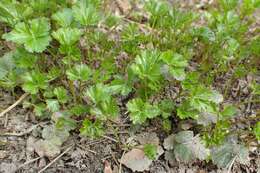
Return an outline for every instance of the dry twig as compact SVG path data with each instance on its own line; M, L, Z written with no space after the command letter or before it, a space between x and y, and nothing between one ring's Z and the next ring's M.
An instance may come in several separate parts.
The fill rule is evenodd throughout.
M75 144L81 149L87 151L96 155L98 153L94 151L86 148L86 147L79 145L81 144Z
M43 172L54 163L65 154L73 147L73 145L69 147L65 150L65 151L58 156L47 165L42 169L37 173L42 173Z
M24 163L17 168L19 169L25 166L38 160L42 158L43 157L39 157L35 158Z
M102 135L103 138L110 140L117 143L119 142L117 140L113 138L108 136Z
M36 128L39 124L35 124L37 125L34 125L23 132L17 133L5 133L1 134L0 132L0 136L15 136L20 137L28 134Z
M29 94L28 93L24 93L18 100L6 109L2 112L0 113L0 117L4 116L4 115L15 107L21 102L24 100L22 99L25 99Z
M120 159L119 172L120 173L122 173L122 163ZM124 151L121 158L123 158L126 152L127 151Z

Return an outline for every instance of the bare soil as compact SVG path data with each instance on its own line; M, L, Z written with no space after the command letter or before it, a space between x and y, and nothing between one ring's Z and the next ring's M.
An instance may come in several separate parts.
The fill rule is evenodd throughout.
M45 173L102 173L104 170L104 161L109 161L114 173L117 173L122 166L122 173L131 173L131 170L119 164L119 160L125 152L125 144L136 135L148 132L155 132L159 138L162 146L163 139L168 136L161 128L156 120L154 120L144 127L128 126L130 123L126 115L122 114L121 119L122 124L118 125L115 131L108 131L105 137L95 140L80 137L76 131L72 133L68 140L62 145L62 151L65 151L68 147L72 146L72 148L46 169ZM32 111L22 108L22 105L18 105L4 116L0 118L0 173L35 173L42 169L48 164L56 158L39 157L36 152L32 150L35 139L40 139L42 130L46 125L50 124L50 120L40 120L35 117ZM150 167L150 173L215 173L224 172L224 170L219 169L210 162L198 162L187 164L177 163L179 162L168 163L165 159L163 154L158 160L154 161ZM227 103L237 104L244 101L250 101L251 97L248 87L248 81L251 76L246 76L249 77L242 80L234 81L233 85L228 94ZM249 165L244 165L234 164L232 172L237 173L243 172L248 173L260 173L260 153L259 148L251 148L250 156L251 160ZM241 123L236 124L235 128L243 129L249 127L251 122L245 120L250 116L255 115L260 108L260 106L257 102L239 105L240 115L236 118L241 119ZM16 93L16 96L0 89L0 112L15 102L22 94ZM200 8L204 6L208 1L186 0L182 2L184 6ZM224 84L228 79L228 73L224 76L220 76L215 83L215 87L220 90L225 91ZM172 122L173 126L173 132L180 128L179 121L173 118ZM187 121L187 124L192 126L192 122Z

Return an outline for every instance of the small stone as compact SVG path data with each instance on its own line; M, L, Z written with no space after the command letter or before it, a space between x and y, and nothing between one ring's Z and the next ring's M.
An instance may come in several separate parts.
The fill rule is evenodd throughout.
M129 168L133 171L142 171L149 170L149 166L152 164L152 160L151 160L147 157L145 155L143 151L144 150L136 149L132 149L132 150L128 152L124 155L123 156L120 161L122 164Z
M7 151L1 150L0 151L0 159L5 159L3 158L7 157Z
M41 168L45 166L46 166L46 162L45 158L41 158L39 162L39 165L37 165Z
M150 144L159 145L159 138L158 138L156 133L152 132L154 133L148 133L144 132L146 133L142 133L136 136L136 141L137 139L140 143L140 144L144 145L145 144Z
M31 136L27 139L26 146L26 150L29 154L30 153L34 152L35 144L36 140L37 139Z

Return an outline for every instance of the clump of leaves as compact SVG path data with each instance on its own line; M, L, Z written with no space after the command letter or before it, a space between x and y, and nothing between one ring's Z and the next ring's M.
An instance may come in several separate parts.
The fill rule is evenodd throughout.
M201 123L206 125L211 122L216 122L218 110L218 104L219 104L223 101L223 97L221 94L214 90L207 88L203 85L199 85L189 89L189 91L190 95L177 110L177 114L181 119L190 117L198 120L198 123ZM202 117L204 120L201 121Z
M204 160L208 158L210 154L210 150L206 148L205 144L204 143L199 136L199 135L194 136L193 131L182 131L178 133L171 135L167 138L164 141L164 147L166 150L170 150L170 152L173 152L175 157L178 161L189 162L195 159L197 159Z
M102 84L98 84L96 85L91 87L87 90L86 95L90 99L93 104L93 106L90 110L90 112L94 115L96 115L96 118L104 120L111 119L117 117L119 113L119 109L116 102L111 95L108 87Z
M73 13L73 15L76 21L77 21L82 25L87 26L96 25L99 21L101 17L101 15L98 10L99 3L98 1L84 0L80 0L72 7Z
M237 142L232 140L227 140L225 143L219 146L212 149L211 154L213 163L217 164L220 167L226 168L232 164L232 162L238 162L241 164L247 164L249 160L249 153L248 149L244 146L240 144L237 144Z
M60 153L61 148L60 150L62 144L66 141L69 136L69 132L65 130L59 130L57 129L53 126L47 126L43 129L42 134L42 138L44 138L37 141L36 140L34 147L36 152L42 157L42 156L46 156L50 158L53 158Z
M148 88L152 90L158 90L158 89L160 86L160 81L161 77L160 72L160 62L159 64L160 58L160 54L156 51L143 51L141 54L136 57L135 62L131 67L133 73L137 75L143 85L146 95L148 91L146 89Z
M1 0L0 5L0 15L2 42L0 64L0 86L13 92L21 89L30 95L24 103L24 107L32 110L39 119L49 118L53 124L52 130L43 129L45 134L50 133L51 140L45 135L39 145L46 149L54 148L56 152L48 154L56 155L64 140L57 140L61 131L67 137L70 131L79 129L81 136L95 138L103 136L106 132L108 122L112 122L124 111L129 116L132 123L140 125L146 123L155 118L168 133L174 128L172 120L180 122L190 119L194 120L193 128L188 131L181 131L171 136L165 140L165 147L173 157L179 161L188 162L196 159L205 160L212 159L214 163L221 167L225 167L236 160L243 164L248 153L247 149L239 141L247 143L243 137L232 143L226 141L234 127L235 117L239 112L237 106L233 105L228 98L232 90L233 82L238 81L250 74L252 78L249 83L249 90L252 97L252 103L258 103L259 85L257 80L259 60L259 37L258 30L251 29L256 20L253 13L259 6L259 2L254 0L237 1L233 0L221 0L210 6L202 13L193 12L174 6L165 1L151 0L142 2L143 9L141 13L134 11L129 13L127 18L107 10L106 1L95 0L60 1L30 0ZM144 153L152 160L156 153L154 146L146 144L144 150L134 150L142 159ZM259 142L259 121L250 132ZM201 17L206 22L196 24ZM191 130L196 128L196 136ZM223 88L218 84L223 82Z
M3 22L7 23L8 25L13 26L17 23L24 19L25 19L31 15L32 13L33 12L31 7L26 4L21 3L16 1L4 0L0 2L0 10L1 12L0 17L0 21Z
M165 52L161 55L162 59L166 64L166 68L168 69L169 74L173 76L176 80L180 80L181 81L185 79L185 69L188 65L188 63L186 59L181 55L177 53L175 53L171 51L166 51L168 52Z
M66 71L66 74L68 78L69 79L73 81L77 81L75 80L81 81L85 81L89 80L89 79L91 75L91 70L87 65L83 64L75 64L74 66Z
M70 27L72 25L73 21L73 14L72 9L68 8L65 8L57 12L52 15L52 19L57 22L58 25L65 28L68 27Z
M48 78L42 73L38 71L32 71L25 74L24 79L24 83L22 87L23 87L24 91L28 92L32 94L37 94L41 88L42 89L44 90L47 89L48 85Z
M154 118L155 117L159 115L160 115L160 109L155 105L151 105L150 103L144 102L142 99L138 98L137 98L132 100L127 103L127 107L130 112L130 116L131 120L134 124L139 124L143 123L148 119Z
M23 22L17 23L12 31L3 35L2 38L7 40L8 41L12 41L18 44L20 44L24 45L26 50L30 52L40 52L44 51L49 44L51 40L51 38L49 34L50 28L50 24L48 19L43 17L35 19L33 19L28 21L28 23Z
M104 133L104 129L102 124L100 120L99 122L98 120L94 122L89 121L91 120L86 119L85 121L84 119L83 125L80 130L81 135L87 136L93 138L101 137Z

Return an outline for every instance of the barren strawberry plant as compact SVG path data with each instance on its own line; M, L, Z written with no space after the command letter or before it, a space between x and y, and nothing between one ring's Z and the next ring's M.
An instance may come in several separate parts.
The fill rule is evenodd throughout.
M213 164L217 168L231 171L234 164L248 165L259 155L260 127L259 97L260 93L259 75L260 47L259 23L255 14L259 12L260 0L224 0L214 1L206 5L204 10L192 10L164 0L128 1L112 2L108 0L61 0L57 1L45 0L1 0L0 5L1 38L0 79L0 86L3 90L20 99L10 107L2 110L1 118L21 102L24 109L31 111L39 123L45 122L40 140L35 143L39 147L34 151L41 157L47 157L51 164L55 159L63 156L62 147L71 136L85 140L97 140L105 138L119 143L121 158L114 158L113 162L118 163L122 172L122 164L134 171L142 171L149 170L150 163L163 157L170 169L169 160L174 160L178 163L185 164L201 161L205 164ZM163 134L159 141L153 142L147 139L146 143L139 141L140 147L129 141L122 141L118 136L120 128L125 125L127 133L143 133L142 128L148 131L155 126L158 135ZM143 155L146 160L130 155L133 154ZM47 170L52 165L46 165L40 172ZM119 12L112 8L115 4L119 6ZM143 164L135 167L135 163Z

